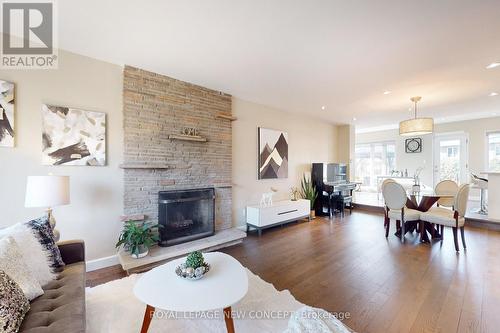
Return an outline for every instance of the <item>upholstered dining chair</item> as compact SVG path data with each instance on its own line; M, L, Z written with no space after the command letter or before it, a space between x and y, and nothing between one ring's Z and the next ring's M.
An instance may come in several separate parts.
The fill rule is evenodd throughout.
M437 202L438 206L448 207L453 209L456 194L458 193L459 187L457 183L451 180L443 180L436 185L435 189L435 193L439 195L447 194L448 195L453 195L453 197L440 198Z
M400 224L401 236L401 241L404 242L405 236L405 222L410 221L420 221L420 212L416 210L410 209L405 207L407 199L406 191L402 185L396 182L388 182L382 189L382 191L386 206L386 210L388 218L388 222L386 226L386 238L388 237L391 219L396 220L396 228L398 229Z
M388 216L387 213L387 208L384 202L384 227L386 227L389 222ZM383 189L386 184L396 182L395 180L391 178L388 178L384 180L381 185L381 189L383 190Z
M468 184L462 184L459 188L453 204L454 210L449 210L438 207L432 208L428 211L421 214L420 219L426 222L438 225L452 227L453 231L455 248L458 253L459 250L458 239L457 232L459 227L460 229L463 247L465 250L466 246L464 233L465 215L467 208L470 185Z
M451 180L443 180L436 185L435 190L436 195L452 195L452 197L443 197L438 200L437 205L440 209L438 210L445 210L444 213L446 213L446 210L454 210L454 206L455 198L458 192L459 188L458 184ZM442 224L440 228L441 237L443 237L444 226Z

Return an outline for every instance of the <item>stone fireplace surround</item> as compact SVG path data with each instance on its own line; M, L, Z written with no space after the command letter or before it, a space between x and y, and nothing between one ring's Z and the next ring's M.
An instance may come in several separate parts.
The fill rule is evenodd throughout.
M145 215L147 221L158 222L158 191L214 187L216 196L215 211L215 231L232 228L231 206L232 202L231 170L232 166L232 132L231 121L219 116L224 115L231 116L231 96L223 93L129 66L125 66L123 86L124 142L124 216ZM180 135L185 127L196 128L200 136L207 139L207 142L176 140L169 137Z

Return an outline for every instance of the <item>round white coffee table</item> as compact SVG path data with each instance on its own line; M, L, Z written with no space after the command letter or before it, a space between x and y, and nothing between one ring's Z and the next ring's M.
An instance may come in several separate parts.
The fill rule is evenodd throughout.
M142 326L141 333L146 333L148 329L155 310L156 309L179 312L193 312L223 309L227 332L234 333L234 326L231 314L231 306L238 302L246 295L248 288L248 278L244 267L234 258L226 254L218 252L204 254L205 261L211 265L210 270L201 280L191 281L178 277L175 272L175 268L186 260L185 257L174 260L153 269L142 276L135 285L134 290L135 296L147 305Z

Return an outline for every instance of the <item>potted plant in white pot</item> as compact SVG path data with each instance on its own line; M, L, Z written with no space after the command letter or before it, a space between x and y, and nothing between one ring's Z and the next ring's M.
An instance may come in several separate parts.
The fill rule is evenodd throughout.
M117 249L123 245L125 250L129 252L133 258L137 259L144 257L148 254L150 247L158 242L159 236L155 229L162 227L162 225L149 223L139 223L132 221L126 221L118 241L115 245Z
M310 216L313 220L315 217L314 203L318 196L318 194L315 187L312 183L312 181L307 179L305 175L304 175L302 180L301 181L301 194L303 198L309 200L310 202Z

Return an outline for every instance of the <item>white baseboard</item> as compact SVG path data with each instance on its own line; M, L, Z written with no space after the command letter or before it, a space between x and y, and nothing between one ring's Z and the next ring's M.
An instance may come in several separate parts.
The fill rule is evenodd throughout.
M100 258L94 260L90 260L86 262L86 271L88 272L107 267L119 264L118 257L115 255L112 256Z

